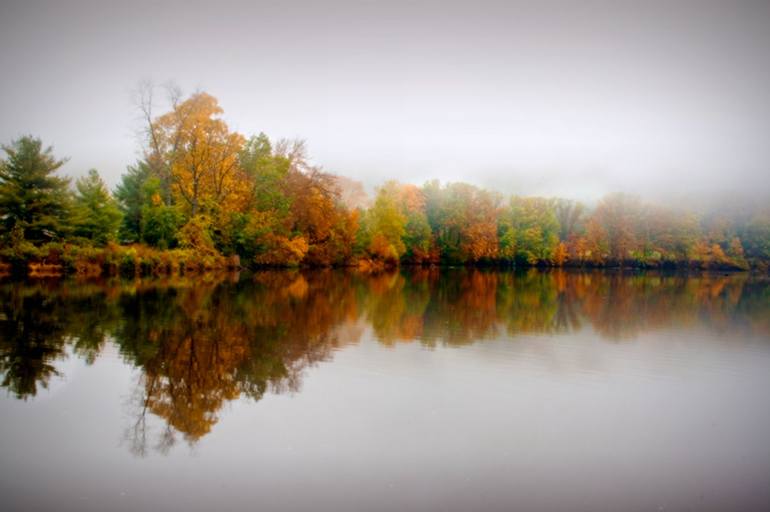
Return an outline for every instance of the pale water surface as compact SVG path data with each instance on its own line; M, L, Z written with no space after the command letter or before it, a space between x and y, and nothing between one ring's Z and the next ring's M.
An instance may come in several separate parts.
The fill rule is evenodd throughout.
M745 274L682 275L417 269L371 276L342 271L264 272L251 275L141 281L0 283L0 510L185 510L351 510L540 510L544 511L691 510L770 510L770 280Z

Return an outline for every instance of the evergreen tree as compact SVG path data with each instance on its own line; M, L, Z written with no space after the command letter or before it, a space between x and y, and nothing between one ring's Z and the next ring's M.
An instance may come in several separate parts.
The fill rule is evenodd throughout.
M87 238L99 245L104 245L109 241L115 240L122 216L121 212L96 170L91 169L86 177L77 179L73 221L75 235Z
M144 162L140 162L136 165L127 167L127 172L123 174L121 183L116 187L114 195L124 216L119 231L119 239L124 243L135 243L141 240L143 218L142 214L143 208L147 202L145 195L145 184L151 175L150 167Z
M68 188L69 180L54 175L55 171L63 165L66 160L58 160L53 156L51 147L43 149L41 140L30 136L24 136L2 148L7 156L7 160L0 161L0 223L5 236L15 228L21 231L25 240L38 244L60 239L66 232L70 195Z

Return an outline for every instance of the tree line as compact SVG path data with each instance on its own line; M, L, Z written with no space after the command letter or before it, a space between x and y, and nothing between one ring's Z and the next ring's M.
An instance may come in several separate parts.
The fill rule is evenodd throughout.
M248 138L228 128L216 98L200 91L185 99L173 91L168 112L155 116L150 88L139 102L145 123L142 160L129 167L112 193L94 169L74 183L56 173L66 160L59 159L35 137L24 136L3 147L6 156L0 161L0 270L18 267L98 274L102 272L160 272L231 266L331 266L354 265L378 268L397 265L486 264L533 266L616 266L766 269L770 260L770 211L757 211L740 218L690 212L646 203L633 196L615 193L604 197L592 208L574 200L539 197L509 197L468 184L431 181L421 186L388 181L370 199L359 182L326 172L309 162L304 141L272 140L262 133Z

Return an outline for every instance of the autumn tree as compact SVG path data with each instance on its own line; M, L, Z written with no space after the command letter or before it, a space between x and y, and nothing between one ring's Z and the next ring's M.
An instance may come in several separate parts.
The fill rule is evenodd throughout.
M559 223L557 219L553 201L545 198L535 197L516 197L511 198L510 207L511 225L515 242L515 257L517 262L529 264L551 263L559 241Z
M424 184L422 189L425 199L427 217L437 248L440 252L442 261L463 263L495 259L498 253L498 220L500 196L465 183L454 183L441 187L437 180Z
M408 184L401 186L399 193L402 214L406 217L405 232L403 238L405 249L404 258L413 263L424 263L430 260L430 253L432 234L425 210L425 198L421 190L416 186Z
M567 199L556 199L553 205L554 212L559 225L559 241L566 242L579 233L585 212L585 208L583 204L579 202Z
M240 163L249 183L246 211L231 216L232 241L236 251L260 265L296 265L301 262L317 265L341 264L347 262L352 256L359 213L349 211L341 200L339 178L309 163L304 140L280 140L273 144L263 133L248 140L239 154Z
M291 202L286 189L286 178L289 171L289 160L274 154L272 143L263 132L248 139L239 153L239 164L247 179L246 209L232 212L226 222L216 234L220 246L227 252L231 250L247 260L263 264L280 264L279 261L288 257L286 264L294 265L301 261L307 251L306 242L291 245L291 233L289 217ZM305 247L300 254L295 250Z
M394 263L399 260L406 250L403 238L406 233L405 227L407 220L406 216L402 213L398 200L400 184L391 180L378 190L374 203L367 213L366 221L368 244L368 252L375 258Z
M152 118L150 107L146 106L148 128L146 156L148 162L162 182L167 182L174 199L184 206L188 216L214 212L222 208L236 207L242 203L246 195L243 172L239 164L239 155L245 139L239 133L231 132L220 116L223 112L215 98L208 94L200 92L181 102L177 96L172 97L172 110L157 118Z
M643 224L644 228L640 235L645 251L639 256L651 263L659 262L664 264L687 263L693 255L694 247L702 235L700 229L697 216L691 213L660 207L651 207L646 210Z
M302 140L287 141L282 140L277 143L274 151L277 157L287 162L288 166L284 188L290 200L289 217L290 230L297 236L302 236L306 241L308 248L305 262L314 265L327 265L343 263L350 257L349 246L353 244L350 238L356 230L356 216L350 214L340 200L340 190L335 176L308 162L305 144Z
M555 265L560 267L565 265L569 258L569 253L567 244L564 242L559 242L556 246L553 252L552 261Z
M67 220L70 204L69 181L54 174L66 161L54 158L52 147L44 149L41 140L30 136L24 136L2 148L6 154L6 159L0 161L0 222L5 233L9 234L15 229L19 236L26 240L37 244L59 239L68 232Z
M638 199L622 194L611 194L602 199L593 213L587 225L587 237L596 262L609 261L613 263L622 263L630 259L631 253L636 247L637 240L635 230L635 225L638 219L641 207Z
M336 217L336 198L337 190L333 176L317 168L298 169L292 162L286 178L286 190L291 202L290 211L290 221L292 230L305 235L310 245L319 245L328 240Z

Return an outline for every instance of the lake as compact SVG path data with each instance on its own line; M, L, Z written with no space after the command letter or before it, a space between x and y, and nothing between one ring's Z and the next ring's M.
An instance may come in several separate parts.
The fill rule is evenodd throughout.
M247 274L149 280L0 282L0 510L202 510L461 511L770 510L770 279L749 275L542 271L447 269L410 269L375 275L343 271L269 271Z

